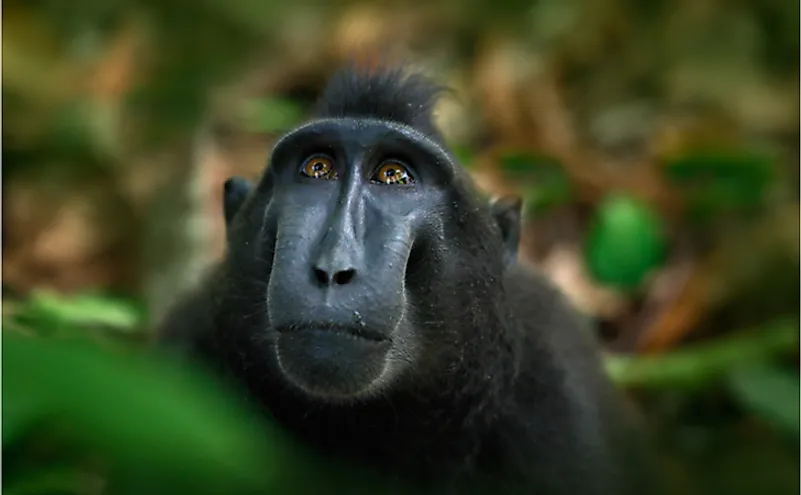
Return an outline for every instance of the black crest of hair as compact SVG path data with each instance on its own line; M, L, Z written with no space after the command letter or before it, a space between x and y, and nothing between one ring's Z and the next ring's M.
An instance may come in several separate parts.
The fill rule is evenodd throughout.
M326 479L320 493L395 493L396 482L416 488L410 493L584 495L632 495L660 493L653 478L648 447L622 395L606 373L588 321L546 277L518 258L523 203L517 197L488 198L480 193L469 173L443 155L447 152L432 121L432 108L441 89L423 76L399 68L357 69L349 67L336 74L323 92L315 118L278 140L257 183L232 177L222 190L227 252L193 291L180 297L161 323L159 343L205 365L230 381L232 387L291 437L333 466L342 460L376 474L387 489L358 489L359 473L336 488Z
M422 74L411 72L403 66L358 67L354 64L339 70L330 79L317 104L316 116L322 118L367 118L405 124L437 140L441 140L440 134L433 122L433 110L438 98L447 90L444 86L436 84L432 79Z

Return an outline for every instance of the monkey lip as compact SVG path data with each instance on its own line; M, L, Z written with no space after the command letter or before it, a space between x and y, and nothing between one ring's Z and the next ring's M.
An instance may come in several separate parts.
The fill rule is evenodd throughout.
M377 331L367 328L352 326L325 324L309 324L301 326L285 326L277 328L278 334L287 334L305 332L316 332L322 334L334 334L377 343L384 343L390 341L389 337Z
M279 366L284 376L290 383L304 391L308 395L327 400L335 398L352 398L364 393L383 373L392 342L375 330L366 333L362 328L358 333L348 326L304 326L285 327L279 330L275 348Z

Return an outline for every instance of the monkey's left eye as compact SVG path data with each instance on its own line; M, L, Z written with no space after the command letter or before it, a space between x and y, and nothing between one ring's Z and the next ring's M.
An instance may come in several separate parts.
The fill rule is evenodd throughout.
M384 162L378 170L371 180L374 182L387 185L404 184L410 184L414 183L414 179L409 172L406 167L399 163L395 162Z
M337 176L336 172L333 166L333 162L330 158L323 156L314 156L307 159L301 170L304 175L312 178L331 179L335 179Z

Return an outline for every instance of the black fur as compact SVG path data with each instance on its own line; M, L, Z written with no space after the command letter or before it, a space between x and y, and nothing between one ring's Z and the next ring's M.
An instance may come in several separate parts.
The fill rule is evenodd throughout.
M438 97L447 90L420 74L406 73L402 67L392 67L376 70L362 68L348 67L334 74L318 102L316 116L322 118L337 118L348 117L378 119L408 125L439 141L443 139L432 121L433 108Z
M230 225L239 208L244 201L250 191L251 187L250 183L246 179L239 177L231 177L224 184L223 206L226 225Z
M438 136L430 119L435 89L416 76L404 78L395 70L365 74L346 70L335 77L322 98L318 117L342 119L338 127L312 127L309 134L292 134L275 148L271 165L245 198L242 187L226 189L226 216L230 211L228 254L203 285L177 305L162 325L162 341L181 347L246 387L249 396L265 407L278 422L306 444L331 457L350 459L435 493L629 494L655 493L647 481L646 456L619 392L606 378L587 323L545 279L516 262L521 201L507 198L490 205L476 193L467 174L424 138L389 123L403 124L428 136ZM410 189L376 186L363 179L372 173L362 151L401 150L394 139L412 139L426 151L410 152L418 181ZM310 140L330 150L341 174L336 180L316 181L297 177ZM361 350L337 333L352 312L365 329L391 338L392 357ZM322 288L311 274L314 265L330 271L352 269L356 274L352 283ZM323 313L339 322L320 331L302 329ZM318 305L317 293L330 295L334 309ZM339 359L326 355L328 341L339 354ZM294 324L282 330L277 328L288 316ZM370 366L384 363L380 377ZM333 135L344 144L321 141Z

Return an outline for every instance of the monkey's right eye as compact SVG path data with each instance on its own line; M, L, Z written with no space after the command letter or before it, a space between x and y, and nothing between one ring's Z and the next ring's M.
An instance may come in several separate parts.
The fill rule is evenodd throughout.
M301 169L301 172L306 176L317 179L324 179L328 180L337 178L336 172L333 166L333 162L330 158L323 156L312 156L306 160Z

